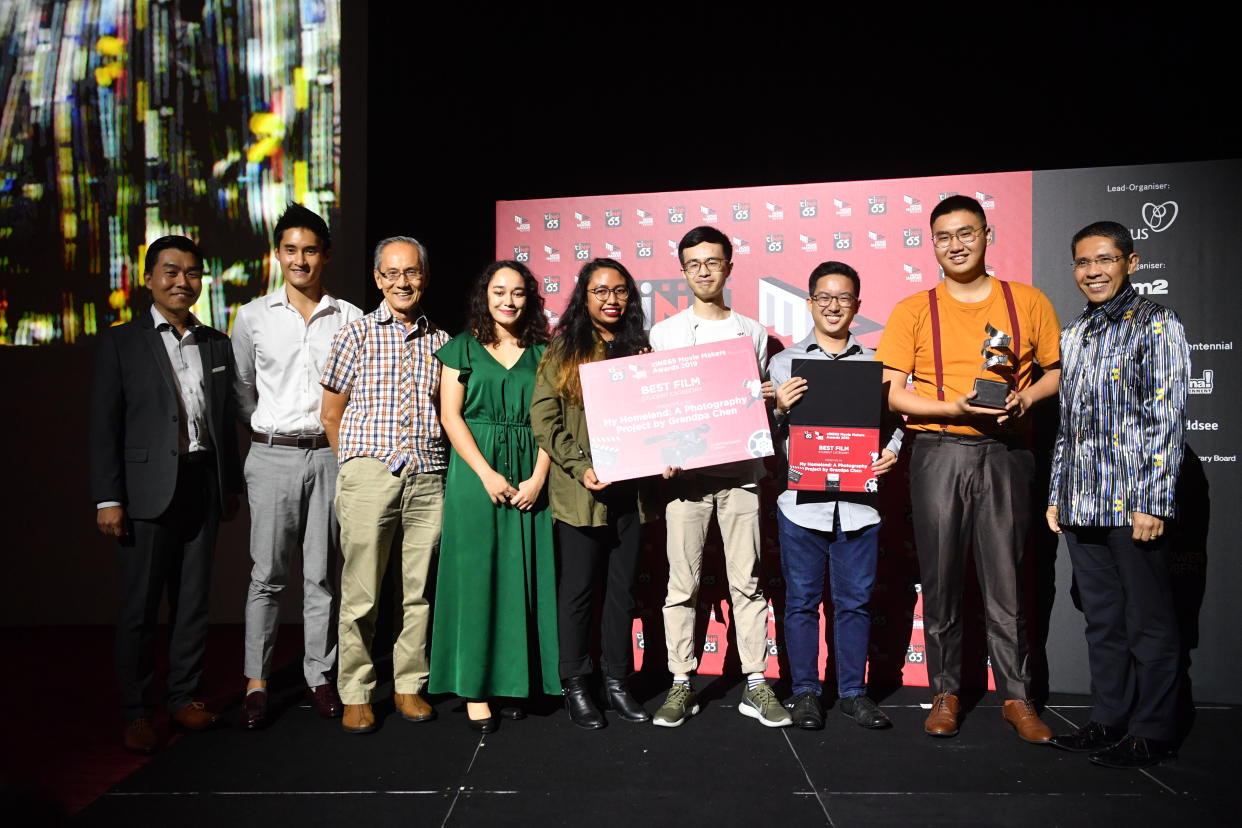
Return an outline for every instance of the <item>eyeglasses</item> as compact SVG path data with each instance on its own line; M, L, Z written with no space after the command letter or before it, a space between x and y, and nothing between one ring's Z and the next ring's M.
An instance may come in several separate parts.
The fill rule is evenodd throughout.
M966 227L953 232L940 232L933 234L933 244L938 249L948 248L954 238L966 245L974 243L987 229L986 225L979 228Z
M1073 262L1073 268L1075 271L1085 269L1094 265L1102 268L1106 268L1126 258L1125 256L1098 256L1093 259L1078 259Z
M837 295L825 293L820 293L809 297L818 307L825 308L835 301L841 309L846 309L852 308L857 302L857 298L851 294L846 293Z
M420 279L424 275L424 271L420 268L411 267L403 270L392 269L384 271L380 274L384 280L390 283L395 283L403 276L410 282Z
M614 296L619 300L624 301L628 299L630 291L628 287L623 285L612 288L609 288L601 286L587 291L596 297L600 302L607 302L610 296Z
M682 268L683 272L690 276L697 275L705 265L709 272L718 273L722 271L727 263L726 260L719 258L707 258L705 259L694 259L684 262Z

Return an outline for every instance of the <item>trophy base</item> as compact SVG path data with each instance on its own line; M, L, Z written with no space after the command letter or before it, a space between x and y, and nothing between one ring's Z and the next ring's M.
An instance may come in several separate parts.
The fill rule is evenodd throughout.
M974 383L975 397L968 401L972 406L998 410L1002 410L1006 408L1005 402L1010 390L1009 385L1004 382L982 379L976 379Z

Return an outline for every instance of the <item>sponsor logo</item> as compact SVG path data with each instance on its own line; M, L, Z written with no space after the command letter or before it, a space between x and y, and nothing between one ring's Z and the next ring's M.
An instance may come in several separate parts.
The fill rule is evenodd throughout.
M575 212L576 228L582 230L591 230L592 224L590 217L580 212Z
M906 662L912 664L923 664L925 661L925 645L918 645L912 644L908 646L906 657ZM921 629L921 620L918 625Z
M766 638L767 646L767 651L769 656L777 656L780 654L780 650L774 638Z
M1214 370L1210 369L1205 369L1200 377L1189 377L1188 393L1202 395L1211 395L1214 389Z
M680 261L680 257L677 248L677 242L671 239L666 242L669 248L669 253Z
M837 217L848 217L852 216L852 208L849 203L839 199L833 199L833 203Z
M643 631L639 630L635 635L635 641L637 649L645 649L645 640ZM648 581L650 578L649 573L648 575Z
M751 251L749 243L745 240L738 237L731 237L731 242L733 246L734 255L743 255L750 254Z
M619 209L610 209L604 211L605 222L605 226L611 228L622 227L622 220L623 212Z
M1207 421L1202 421L1195 419L1190 419L1187 423L1187 429L1191 431L1219 431L1219 425L1217 422Z
M516 261L525 263L530 261L530 246L513 246L513 256Z
M771 202L765 202L765 207L768 212L768 220L783 220L784 215L781 207Z
M560 213L544 213L544 224L545 230L551 231L560 229Z
M818 216L818 201L815 199L805 199L799 201L800 216L804 218L813 218Z
M558 276L543 276L543 290L545 294L559 294L560 280Z
M909 282L922 282L923 278L921 269L915 266L907 264L903 264L903 269L905 273L904 279Z
M818 252L818 246L816 240L808 235L804 234L799 234L799 240L801 244L801 250L804 252Z
M876 196L869 196L867 200L868 206L868 213L871 215L887 215L887 196L878 195Z
M922 228L907 228L902 230L902 243L904 248L919 248L922 244Z
M640 208L636 208L636 214L639 220L639 226L653 226L654 222L654 217L651 213Z
M652 258L654 249L653 241L649 240L638 240L635 244L635 255L639 258Z
M903 201L905 204L904 210L910 214L922 214L922 203L918 198L908 195L903 195Z
M705 637L703 649L703 653L716 653L720 651L718 635L709 635Z
M605 248L606 253L609 258L618 259L622 258L622 248L606 241Z
M732 216L734 221L749 221L750 217L750 206L748 202L738 202L731 205Z
M716 223L718 219L716 211L711 207L700 205L699 209L702 215L702 220L706 223Z
M990 210L995 209L995 203L994 196L976 190L974 196L985 210Z
M545 254L546 262L556 263L560 261L560 254L558 250L548 245L544 245L543 247Z
M1137 293L1141 295L1168 295L1168 280L1164 279L1156 279L1149 282L1132 282L1132 285Z
M513 216L516 226L516 230L520 232L530 232L530 225L528 220L518 215Z
M852 249L852 232L848 231L838 231L833 233L833 249L840 251Z
M951 196L959 194L955 191L943 191L938 194L938 201L942 201Z
M591 247L590 243L574 243L574 257L576 261L587 261L591 259Z
M680 225L685 223L685 210L684 206L667 207L668 224L676 224Z
M1162 232L1168 229L1176 220L1178 213L1178 205L1176 201L1170 200L1158 205L1150 202L1144 203L1142 210L1142 217L1145 224L1154 232Z
M768 234L765 238L765 248L767 253L782 253L784 249L784 241L783 234Z
M881 250L886 249L886 238L884 235L874 231L868 231L867 235L872 249Z

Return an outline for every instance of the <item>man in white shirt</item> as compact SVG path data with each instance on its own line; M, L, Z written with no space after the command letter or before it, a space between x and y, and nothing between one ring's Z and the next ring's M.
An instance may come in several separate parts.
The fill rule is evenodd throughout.
M236 390L240 417L253 433L245 470L251 516L250 550L253 563L245 613L245 674L248 680L244 707L246 728L259 730L269 722L267 682L276 634L279 597L286 584L295 549L302 551L304 643L303 670L313 710L326 717L340 717L342 709L332 675L337 655L332 576L340 535L333 506L338 466L319 417L322 395L319 379L336 331L361 316L360 308L325 293L321 275L331 256L331 237L324 219L299 204L291 204L276 224L273 235L274 253L284 277L284 285L240 308L233 327L233 346L237 367Z
M687 473L673 466L664 472L672 491L666 514L669 581L663 614L669 671L674 675L673 685L653 720L656 726L677 727L699 710L689 678L698 665L694 643L697 600L704 544L714 511L722 538L741 668L749 677L738 711L769 727L785 727L793 722L764 679L767 662L767 601L759 584L760 556L758 483L765 473L761 459L708 467ZM650 332L651 347L657 351L747 337L752 340L761 379L766 379L768 335L763 325L732 310L725 302L725 286L732 269L730 239L714 227L694 227L677 246L682 270L695 299L688 309L653 326Z

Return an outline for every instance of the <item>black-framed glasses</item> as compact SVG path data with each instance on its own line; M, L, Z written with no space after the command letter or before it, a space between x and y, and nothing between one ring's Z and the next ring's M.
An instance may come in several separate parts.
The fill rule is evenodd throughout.
M839 294L819 293L809 297L819 308L825 308L829 306L835 301L841 309L847 309L852 308L857 302L857 297L847 293Z
M402 270L394 269L383 271L380 274L384 280L390 283L395 283L403 276L409 281L414 281L422 277L425 272L420 268L411 267Z
M704 266L709 272L718 273L722 271L727 263L727 261L721 258L712 257L704 259L694 259L684 262L682 268L683 272L690 276L697 275Z
M1120 261L1126 258L1125 256L1109 256L1103 255L1090 259L1082 258L1073 261L1073 268L1075 271L1085 269L1094 265L1103 268L1107 268Z
M619 300L623 301L628 299L630 292L629 288L623 285L610 288L602 286L587 290L601 302L607 302L610 296L614 296Z
M967 227L952 232L944 231L934 233L932 237L934 246L938 249L948 248L954 238L966 245L974 243L977 239L986 234L987 226L977 228Z

